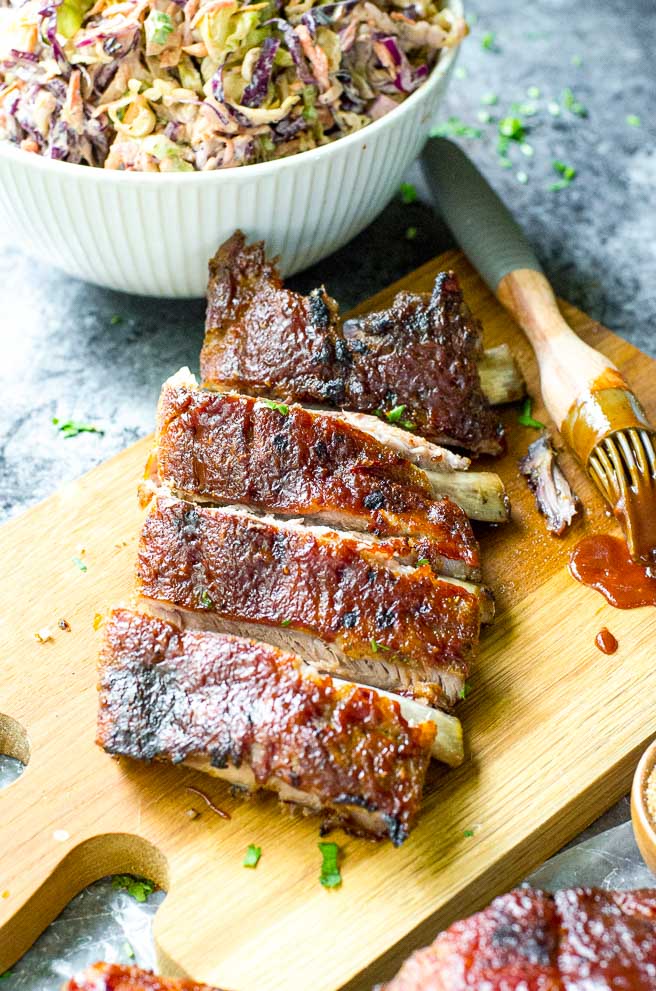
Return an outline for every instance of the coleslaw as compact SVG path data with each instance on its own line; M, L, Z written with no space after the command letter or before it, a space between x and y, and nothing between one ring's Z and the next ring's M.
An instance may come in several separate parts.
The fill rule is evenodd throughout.
M29 152L61 160L112 169L143 171L186 171L219 169L266 161L301 152L350 134L394 109L426 80L442 49L457 45L468 31L463 20L436 0L342 0L335 2L264 0L245 3L235 0L31 0L8 6L0 0L0 136Z

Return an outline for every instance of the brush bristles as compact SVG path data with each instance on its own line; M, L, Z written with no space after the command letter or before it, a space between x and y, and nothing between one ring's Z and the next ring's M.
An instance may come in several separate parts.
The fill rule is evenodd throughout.
M595 447L589 459L588 468L590 474L625 530L629 550L634 558L652 563L656 557L656 535L654 527L656 516L656 456L650 431L631 428L612 434Z

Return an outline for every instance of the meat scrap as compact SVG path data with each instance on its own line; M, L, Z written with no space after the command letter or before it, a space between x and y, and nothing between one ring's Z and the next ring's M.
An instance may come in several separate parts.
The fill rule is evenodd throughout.
M377 695L374 690L351 684L336 685L330 677L318 675L294 655L251 640L207 632L185 631L151 616L122 609L113 612L107 625L99 662L99 710L96 742L108 752L142 760L183 762L249 790L274 790L282 801L297 803L322 816L324 830L340 825L356 833L389 838L398 846L405 840L417 816L435 732L432 721L410 726L401 713L399 703Z
M63 986L62 991L220 991L218 989L186 979L166 978L134 965L130 966L113 963L97 962L70 978Z
M281 647L299 651L321 670L378 687L406 693L432 704L450 708L459 697L477 649L481 616L490 619L486 589L453 579L438 579L425 563L418 567L398 560L394 542L293 521L260 517L237 507L211 508L159 495L153 502L144 522L138 551L138 590L151 609L183 625L256 636Z
M456 923L439 935L430 946L413 954L383 991L473 991L477 989L512 991L609 991L656 991L656 890L617 892L583 888L556 892L554 896L526 888L520 888L496 899L484 911Z
M500 454L504 448L502 425L490 407L481 387L477 364L483 354L480 324L467 308L454 272L439 273L432 295L399 293L389 309L341 325L336 302L318 288L305 297L285 289L274 262L267 261L262 242L247 247L244 235L237 231L219 250L210 263L206 334L201 356L201 374L206 385L223 391L231 390L304 403L319 403L356 411L397 417L399 424L416 430L435 442L451 444L479 453Z
M529 487L534 494L538 510L545 516L547 530L556 536L562 536L582 507L580 501L571 488L558 463L556 451L548 434L544 434L529 446L527 455L519 462L520 473L526 477Z
M298 405L282 406L236 394L218 394L197 388L192 374L182 372L164 384L159 401L156 444L148 469L157 484L163 483L184 499L225 504L243 503L261 510L297 516L376 535L403 537L413 563L425 558L438 573L477 580L481 577L478 545L466 514L448 498L435 498L426 473L365 433L332 416L310 411Z

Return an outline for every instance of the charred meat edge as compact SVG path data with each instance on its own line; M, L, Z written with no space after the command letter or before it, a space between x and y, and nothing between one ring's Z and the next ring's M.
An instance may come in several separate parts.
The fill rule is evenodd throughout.
M115 609L105 627L99 662L98 744L108 752L136 759L183 763L253 792L262 788L276 792L281 800L324 814L324 825L342 825L359 833L390 837L396 846L405 840L419 810L422 789L436 728L432 721L410 727L397 704L369 689L351 685L335 685L329 677L318 675L297 657L252 640L182 630L147 614Z

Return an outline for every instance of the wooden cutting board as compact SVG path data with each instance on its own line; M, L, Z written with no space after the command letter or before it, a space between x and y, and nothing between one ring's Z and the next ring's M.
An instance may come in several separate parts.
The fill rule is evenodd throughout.
M504 411L510 441L508 455L497 464L513 502L512 522L502 527L479 527L487 580L497 592L498 619L484 637L470 697L461 708L470 757L458 771L432 767L420 823L401 850L335 834L343 853L343 887L329 892L320 886L317 821L285 814L272 798L234 799L224 783L181 768L147 766L108 757L94 746L96 630L93 617L130 598L137 532L141 523L135 493L150 441L135 445L1 529L4 572L0 597L0 750L30 761L22 777L0 794L0 972L11 966L74 894L97 877L117 871L148 875L169 891L154 924L162 969L237 991L366 989L392 973L407 951L431 939L437 930L512 886L626 792L639 752L656 730L656 609L613 611L598 594L575 583L566 571L568 552L583 533L612 527L583 473L565 456L562 465L585 502L589 515L562 541L549 537L515 465L536 433L517 424L517 408ZM466 298L484 324L487 345L509 341L537 398L536 367L528 344L461 255L451 253L433 261L367 305L383 306L398 288L428 291L439 268L453 267L463 281ZM656 419L656 363L567 305L564 313L582 336L620 365ZM607 624L621 645L615 656L605 656L594 647L595 634ZM186 787L199 787L233 817L224 822ZM255 871L241 867L248 843L262 846L262 860ZM47 626L54 640L39 645L33 634ZM59 618L69 621L70 633L57 628ZM78 555L88 568L83 572L71 560ZM534 415L547 418L536 398ZM203 813L193 820L186 813L192 807Z

